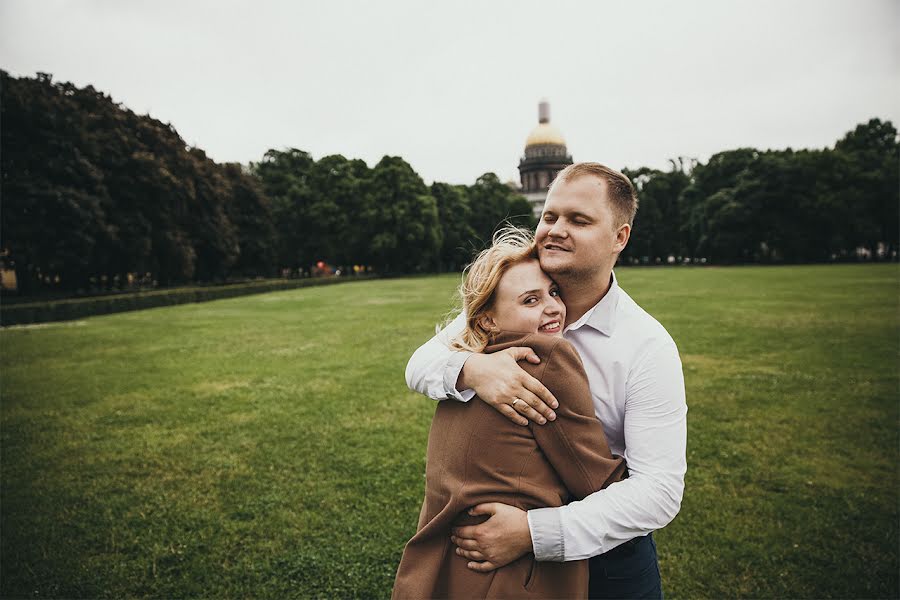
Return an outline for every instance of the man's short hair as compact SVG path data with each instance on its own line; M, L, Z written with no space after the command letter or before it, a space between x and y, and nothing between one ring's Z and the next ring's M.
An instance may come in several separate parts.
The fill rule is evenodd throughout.
M633 227L633 222L638 206L638 201L634 187L628 178L621 173L599 163L589 162L571 164L559 172L551 184L550 189L558 182L570 182L584 176L595 176L605 181L611 210L616 221L615 229L625 223Z

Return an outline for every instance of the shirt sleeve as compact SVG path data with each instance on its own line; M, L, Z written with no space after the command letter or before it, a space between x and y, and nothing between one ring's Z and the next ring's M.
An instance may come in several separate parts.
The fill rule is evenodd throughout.
M451 350L450 345L452 339L462 331L465 325L465 316L461 313L447 326L415 351L407 364L405 375L408 387L435 400L454 399L461 401L469 401L475 394L474 390L456 391L456 383L465 362L472 353Z
M624 429L625 457L629 473L628 478L563 507L538 509L527 512L535 555L538 560L557 561L579 560L604 553L633 538L650 533L667 525L679 511L683 494L686 468L686 406L682 368L675 343L669 339L659 344L636 362L629 374L626 389Z

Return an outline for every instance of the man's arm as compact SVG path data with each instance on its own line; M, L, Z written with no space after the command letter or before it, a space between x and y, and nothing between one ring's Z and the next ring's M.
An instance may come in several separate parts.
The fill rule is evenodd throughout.
M686 407L682 367L674 342L667 340L649 352L633 368L627 384L625 412L625 458L630 477L564 507L537 509L528 512L528 522L535 554L537 560L558 561L580 560L606 552L630 539L650 533L667 525L680 510L686 469Z
M529 348L515 347L488 355L454 351L450 347L451 340L465 328L465 318L462 314L417 350L410 359L406 368L406 380L409 388L436 400L451 399L467 401L477 393L479 397L511 420L521 425L527 425L529 420L540 423L555 419L555 414L551 408L559 406L556 400L544 386L517 365L517 361L526 360L537 363L539 359ZM522 399L516 406L511 405L516 398Z
M450 342L465 328L465 317L461 313L449 324L428 341L417 349L408 362L405 373L407 385L410 389L435 400L452 399L467 401L475 395L474 390L469 389L461 392L456 389L456 384L464 363L472 353L455 351L450 348Z

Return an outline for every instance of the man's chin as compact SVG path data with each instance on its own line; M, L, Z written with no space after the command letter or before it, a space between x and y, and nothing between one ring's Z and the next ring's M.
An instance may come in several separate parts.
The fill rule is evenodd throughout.
M573 266L570 261L558 260L559 259L543 256L545 257L539 257L539 263L542 270L548 274L565 274L573 271Z

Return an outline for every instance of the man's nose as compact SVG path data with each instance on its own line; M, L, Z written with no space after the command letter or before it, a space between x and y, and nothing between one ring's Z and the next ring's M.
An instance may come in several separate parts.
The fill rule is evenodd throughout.
M550 229L547 234L552 237L563 238L567 236L567 232L563 226L560 225L561 221L557 220Z

